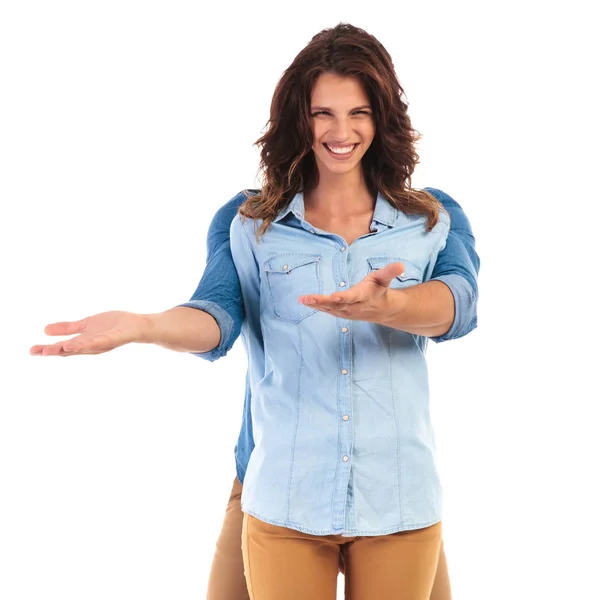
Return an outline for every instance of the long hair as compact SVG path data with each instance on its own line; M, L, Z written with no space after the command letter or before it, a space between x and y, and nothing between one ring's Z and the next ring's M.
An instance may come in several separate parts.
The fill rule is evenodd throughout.
M367 186L372 193L380 192L394 207L407 214L426 215L428 232L436 225L441 204L428 192L411 188L411 177L419 160L415 147L420 135L412 126L407 111L408 106L389 53L377 39L363 30L348 24L340 24L316 34L284 72L276 87L272 100L266 132L255 144L260 147L260 170L262 174L262 189L257 193L249 193L239 210L243 216L263 220L256 237L264 234L279 212L286 207L297 192L314 189L318 182L318 172L312 148L313 140L310 108L312 91L317 78L325 72L345 77L353 77L361 82L370 100L375 124L375 138L361 161Z

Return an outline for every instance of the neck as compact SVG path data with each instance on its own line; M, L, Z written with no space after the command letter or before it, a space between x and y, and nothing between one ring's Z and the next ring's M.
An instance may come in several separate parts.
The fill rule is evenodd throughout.
M374 199L368 188L361 168L356 168L352 172L341 175L336 175L329 172L325 173L319 173L319 181L316 187L306 192L304 197L305 209L312 212L317 211L323 215L348 216L355 214L361 214L374 208Z

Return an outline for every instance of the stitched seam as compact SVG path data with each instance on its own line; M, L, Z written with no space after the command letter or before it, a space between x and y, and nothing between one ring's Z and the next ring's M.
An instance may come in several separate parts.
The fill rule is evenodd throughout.
M289 520L289 518L291 503L291 493L292 481L295 457L296 442L299 425L300 385L302 370L304 364L302 334L301 327L297 327L300 353L300 363L298 371L296 401L296 419L292 443L291 461L288 482L288 497L286 511L286 524Z
M432 251L429 256L426 264L429 265L434 254L439 254L441 245L446 242L450 229L446 223L446 231L441 231L440 239L437 244ZM425 283L425 277L423 277L424 281ZM433 268L431 270L433 273ZM425 276L425 271L423 273Z
M353 501L350 515L345 512L345 526L352 518L352 525L356 525L356 488L353 473L354 468L355 434L355 415L353 399L355 364L354 359L355 355L352 351L353 345L353 340L354 328L350 327L347 333L349 337L349 348L350 370L351 378L348 383L349 405L349 409L350 425L351 429L350 434L350 450L351 464L348 476L348 484L352 478ZM345 510L348 503L348 485L346 491L346 497Z
M400 466L401 462L400 457L400 438L398 428L398 423L395 402L392 362L391 343L391 329L388 328L386 338L386 345L389 358L390 378L390 391L392 406L394 417L394 424L396 439L396 460L397 482L398 505L400 517L403 521L404 516L401 498L401 471Z
M243 232L243 233L247 240L251 250L256 267L258 272L259 280L260 282L260 270L256 256L254 247L246 229L246 228L240 218L239 213L237 216L241 223L241 228ZM256 221L254 221L256 227Z
M268 259L263 261L262 265L265 270L272 270L276 272L281 272L281 269L269 269L269 264L273 259L278 258L286 257L299 256L304 257L307 261L296 265L290 270L316 262L322 258L322 256L318 254L308 254L301 252L287 252L283 253L272 254Z

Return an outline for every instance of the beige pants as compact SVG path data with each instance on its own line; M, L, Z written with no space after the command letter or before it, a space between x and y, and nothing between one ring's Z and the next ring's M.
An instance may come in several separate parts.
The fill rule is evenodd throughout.
M242 534L244 514L241 510L241 496L242 486L236 478L233 485L212 565L208 586L207 600L250 600L244 573L244 561L242 551ZM439 546L439 560L429 600L452 600L447 563L442 540ZM357 591L354 582L361 578L356 563L353 562L346 581L347 594L353 588ZM343 549L338 551L339 570L344 572L344 559L353 560ZM252 521L259 526L264 525L275 533L279 529L254 519ZM394 559L398 564L401 560L400 550L393 549ZM374 538L361 538L365 540L390 537L388 536L378 536ZM345 544L354 538L341 538ZM319 538L335 538L339 536L319 536ZM401 565L393 572L400 574ZM260 595L253 600L262 600ZM369 600L376 596L370 594ZM417 532L400 532L412 534ZM361 598L356 594L353 598ZM330 574L327 579L332 579ZM300 574L292 573L292 576ZM417 530L422 532L428 530Z

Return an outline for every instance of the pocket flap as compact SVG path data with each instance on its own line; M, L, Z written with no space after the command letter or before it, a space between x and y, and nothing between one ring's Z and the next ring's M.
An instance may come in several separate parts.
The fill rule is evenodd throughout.
M414 264L400 257L399 258L381 257L376 257L374 258L368 258L367 260L372 270L377 270L396 262L401 262L404 266L405 269L403 274L396 277L397 280L402 281L415 281L422 282L422 270L420 269Z
M264 271L276 273L289 273L297 268L318 262L322 257L318 255L298 254L290 254L286 255L277 255L267 260L264 264Z

